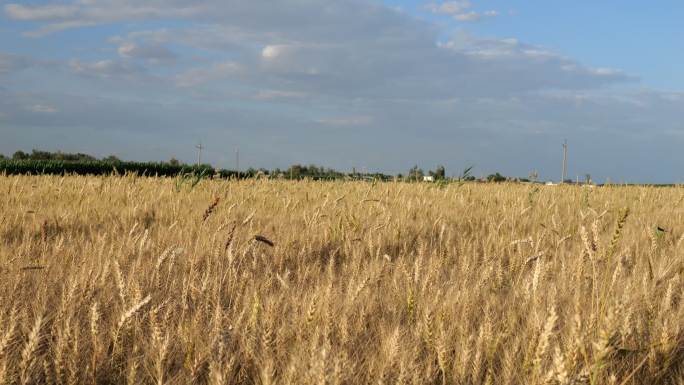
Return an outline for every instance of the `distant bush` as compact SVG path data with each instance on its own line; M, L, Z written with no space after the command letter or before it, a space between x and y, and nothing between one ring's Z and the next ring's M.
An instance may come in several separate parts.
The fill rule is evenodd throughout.
M493 182L497 183L500 182L504 182L508 179L506 177L497 172L498 173L488 175L486 179L489 182Z

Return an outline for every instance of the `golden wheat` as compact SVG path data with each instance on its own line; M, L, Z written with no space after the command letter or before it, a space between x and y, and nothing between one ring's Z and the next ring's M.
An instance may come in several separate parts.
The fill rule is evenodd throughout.
M684 374L684 249L684 210L680 188L604 187L587 190L570 186L540 187L512 184L428 184L246 180L238 181L203 181L192 190L176 191L173 179L126 177L0 176L0 250L0 384L316 384L680 384Z

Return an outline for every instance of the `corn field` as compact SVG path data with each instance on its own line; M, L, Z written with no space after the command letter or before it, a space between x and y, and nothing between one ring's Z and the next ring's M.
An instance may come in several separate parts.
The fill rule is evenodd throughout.
M36 160L28 159L22 160L0 159L0 172L9 175L22 175L26 174L37 175L68 175L72 174L85 175L122 175L128 173L151 176L174 176L186 174L193 174L211 176L218 172L224 177L237 176L237 172L226 170L216 170L208 165L195 166L183 165L175 165L167 163L139 162L106 161L102 160L82 161L54 160Z
M517 184L428 184L244 180L206 180L191 188L170 178L125 177L0 176L0 384L619 384L683 384L684 308L682 301L684 263L684 188L536 186Z

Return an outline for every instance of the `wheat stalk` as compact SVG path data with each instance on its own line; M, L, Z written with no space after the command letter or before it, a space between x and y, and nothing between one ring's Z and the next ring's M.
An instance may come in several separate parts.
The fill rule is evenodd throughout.
M33 326L29 332L28 339L21 353L21 360L19 365L20 379L20 383L23 385L30 383L32 374L31 371L36 359L35 354L41 339L40 331L43 324L43 317L41 313L35 318Z

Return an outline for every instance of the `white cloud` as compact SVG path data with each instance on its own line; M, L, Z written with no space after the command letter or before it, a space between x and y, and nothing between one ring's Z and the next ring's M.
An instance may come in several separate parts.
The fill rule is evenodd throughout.
M138 47L133 43L125 43L120 46L117 51L118 51L119 55L123 57L131 57L131 55Z
M173 63L176 59L177 56L167 48L158 44L152 44L140 45L133 42L124 42L118 47L117 51L120 56L124 58L147 60L153 64Z
M191 20L195 22L234 27L246 31L257 31L261 34L276 35L284 30L301 37L312 36L326 38L337 34L330 26L340 26L338 20L347 20L344 28L350 32L345 38L352 40L367 36L368 28L374 28L373 23L390 11L380 4L363 2L356 0L322 0L269 2L236 0L208 0L193 2L182 0L65 0L67 4L56 6L47 4L30 6L17 3L4 5L5 15L16 20L42 22L41 32L57 31L68 28L70 22L73 26L149 20ZM367 13L360 12L360 8L366 9Z
M590 69L592 72L598 75L605 76L610 76L617 75L621 74L621 71L612 68L600 67L598 68L594 68Z
M404 172L418 160L425 165L451 159L456 168L475 161L479 169L522 175L540 164L558 164L545 150L559 138L576 136L574 143L587 131L593 134L582 150L589 166L605 164L599 156L591 156L592 145L617 143L633 149L640 136L681 132L682 94L625 95L622 91L604 95L604 87L635 80L619 70L587 66L562 54L514 39L484 39L461 32L436 45L441 32L436 25L364 0L284 0L276 2L233 0L206 0L190 3L179 0L64 0L65 8L33 6L4 7L8 16L43 34L86 25L117 23L117 35L100 47L89 45L86 57L74 44L61 47L76 58L57 67L34 65L30 72L19 73L31 60L0 53L0 74L11 72L16 84L24 77L32 79L22 92L0 91L0 114L7 115L2 125L16 132L17 143L31 143L44 132L55 146L65 145L76 127L92 127L93 138L106 134L143 144L137 130L143 128L164 139L159 146L186 149L187 127L198 127L194 135L206 135L203 140L240 145L266 167L321 160L335 167L350 167L349 158L374 168ZM429 10L452 17L474 13L483 18L499 14L462 1L438 2ZM141 30L141 20L181 20L161 29ZM28 110L26 106L45 106L43 114ZM140 80L150 77L160 80L142 86ZM8 141L0 141L0 151L8 151ZM301 153L304 159L291 160L292 153ZM140 157L153 156L142 150Z
M441 3L431 3L426 6L427 9L434 13L451 15L460 14L468 10L472 5L470 1L464 0L458 1L445 1Z
M40 104L33 104L35 105L28 106L27 109L28 111L40 114L50 114L55 113L58 111L56 107L50 105Z
M268 45L263 48L262 53L262 57L267 60L272 60L276 59L284 54L289 51L292 51L292 47L285 45Z
M192 87L205 84L206 83L226 79L238 74L244 69L240 64L230 61L211 64L210 66L196 67L179 74L176 77L176 84L180 87Z
M7 15L15 20L30 21L53 20L58 19L67 19L77 17L81 8L76 5L55 5L51 4L34 6L29 6L18 4L6 4L4 8Z
M512 93L551 88L593 88L630 79L619 71L590 68L542 48L526 45L513 39L481 39L470 36L457 37L435 46L435 31L408 15L376 4L346 0L283 1L275 4L234 0L208 0L190 5L180 0L80 0L60 6L13 6L4 8L12 17L36 21L41 29L67 22L99 23L108 21L171 18L180 17L194 24L190 27L135 31L110 39L110 43L116 44L118 57L95 61L74 60L68 65L72 72L82 75L133 80L146 73L154 73L181 87L241 88L253 96L261 90L284 90L318 97L392 99L435 99L483 95L506 96ZM457 0L430 4L431 11L473 19L486 14L495 15L496 11L477 13L470 2ZM193 56L178 57L168 46L178 47L177 52L193 51ZM162 64L171 66L161 71L153 71Z
M659 97L663 100L670 102L680 102L684 101L684 92L659 92Z
M258 100L265 100L288 99L299 99L307 96L307 94L303 92L276 90L268 89L270 90L259 90L254 98Z
M474 11L458 14L456 14L453 16L455 20L462 21L479 21L481 18L481 14L478 13Z
M76 1L69 4L60 4L26 5L11 3L4 6L5 13L12 19L26 21L48 21L47 33L83 25L102 24L125 20L137 20L171 18L180 18L191 17L211 10L198 5L187 5L180 1L163 1L155 0L138 2L133 0L90 0L86 1Z
M79 59L72 59L68 65L70 71L76 74L91 77L96 77L116 79L130 79L138 76L144 73L144 69L130 63L123 61L109 59L90 62L84 62Z
M471 9L472 7L472 2L465 0L450 1L446 1L439 3L429 3L426 7L428 10L436 14L450 15L455 20L465 22L472 22L481 20L484 17L495 17L499 15L498 11L494 10L490 10L483 12L479 12Z
M74 20L70 21L51 23L41 27L35 30L28 31L23 33L24 36L37 38L42 37L58 32L70 29L95 26L98 24L96 22L81 20Z

